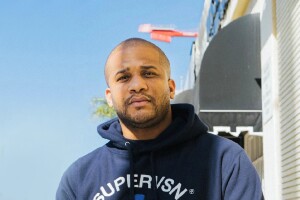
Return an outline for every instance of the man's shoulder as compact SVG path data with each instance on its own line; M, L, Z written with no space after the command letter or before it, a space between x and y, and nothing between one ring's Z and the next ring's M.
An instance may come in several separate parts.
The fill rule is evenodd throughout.
M102 166L98 163L101 162L102 156L106 154L106 150L105 145L104 145L79 158L70 165L64 173L61 179L59 187L57 191L57 198L60 199L66 199L65 196L66 195L71 199L76 198L78 192L77 190L84 179L89 172L94 169L95 170L98 166Z
M106 145L104 145L102 146L97 148L83 156L78 158L74 163L76 165L82 165L91 164L89 163L94 162L100 159L101 159L102 156L106 150Z
M208 133L200 135L199 140L198 140L200 144L212 150L222 152L228 152L238 154L242 152L243 152L243 148L240 145L233 141L229 139L222 137L218 135L214 135L214 134L208 132Z
M84 168L86 170L87 168L92 167L101 160L103 154L106 154L104 153L105 149L105 145L102 146L90 152L85 155L80 157L72 163L66 171L67 174L76 174L80 173Z

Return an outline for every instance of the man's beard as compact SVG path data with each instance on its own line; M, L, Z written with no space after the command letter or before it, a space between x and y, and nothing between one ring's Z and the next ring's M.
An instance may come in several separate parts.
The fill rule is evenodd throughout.
M139 113L139 109L136 110L135 113L128 113L129 102L131 98L128 98L124 103L123 110L119 109L116 109L117 114L119 118L124 124L126 126L129 128L139 128L141 129L153 127L157 125L166 118L167 115L169 110L170 105L170 101L167 95L165 95L160 103L160 105L157 105L157 101L152 96L144 94L142 94L142 96L146 96L150 101L149 103L153 105L153 110L146 113Z

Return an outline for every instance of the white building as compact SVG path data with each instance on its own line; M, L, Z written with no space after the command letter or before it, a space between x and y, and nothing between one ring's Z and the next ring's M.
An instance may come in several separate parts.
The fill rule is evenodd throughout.
M214 130L217 134L221 132L229 132L235 137L242 135L243 146L256 167L262 179L264 194L266 200L293 199L300 199L300 65L299 61L300 57L300 1L295 0L205 0L199 31L199 35L193 47L190 68L185 86L194 100L189 99L194 105L201 118L201 113L214 112L222 113L226 112L237 113L261 113L262 116L260 130L246 126L239 127L238 123L234 130L229 126L218 126L212 125ZM254 35L257 39L251 41L257 49L254 43L259 43L257 52L249 57L260 62L254 66L259 67L260 75L257 79L257 83L261 84L261 94L255 97L261 109L251 109L242 110L238 108L237 111L233 109L205 110L199 101L201 82L201 74L205 73L203 65L212 67L216 65L214 59L225 59L224 63L229 62L228 53L233 50L228 48L228 43L220 47L221 34L232 34L232 38L226 39L238 43L238 24L247 18L254 18L258 15L259 28ZM216 49L212 50L217 40L220 48L227 48L220 51ZM253 52L252 45L248 42L244 48L249 48L249 53ZM210 50L221 54L214 57L208 55ZM221 81L220 75L214 82ZM220 68L220 74L226 76ZM236 100L233 96L230 100ZM241 52L241 56L246 53ZM250 63L248 68L252 68ZM222 52L226 53L225 57Z

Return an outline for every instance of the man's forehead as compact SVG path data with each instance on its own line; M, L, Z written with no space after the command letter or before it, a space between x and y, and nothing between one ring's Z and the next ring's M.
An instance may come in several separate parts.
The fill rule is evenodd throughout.
M107 82L108 76L109 75L112 67L114 67L110 65L117 60L118 62L122 62L127 60L131 60L129 56L135 56L135 54L129 54L133 51L136 50L140 52L139 56L142 56L144 61L147 62L148 57L149 55L149 63L157 58L158 63L167 69L167 74L170 74L170 64L168 59L160 48L153 44L147 41L141 40L131 39L133 40L127 40L121 43L116 47L114 48L108 57L105 66L105 77Z
M110 56L111 56L118 53L128 52L140 49L147 49L147 51L143 53L147 53L148 51L155 52L158 54L160 53L158 49L153 46L150 45L146 43L147 44L138 43L135 43L131 44L122 44L118 46L111 52Z
M134 46L124 47L120 46L119 48L114 49L114 50L110 55L107 60L106 65L107 71L111 68L120 67L126 67L128 63L129 65L135 62L140 65L147 65L152 64L159 65L163 64L161 62L160 54L155 48L151 47L146 47L141 45L139 46Z

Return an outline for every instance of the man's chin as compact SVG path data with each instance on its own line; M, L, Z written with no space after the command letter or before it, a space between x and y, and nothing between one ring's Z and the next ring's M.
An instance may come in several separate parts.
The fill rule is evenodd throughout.
M155 116L151 115L150 116L148 112L146 113L137 113L134 115L129 116L130 121L132 121L134 123L138 124L142 124L146 123L155 119Z
M130 127L135 128L148 128L153 126L154 124L155 126L156 117L151 115L150 116L148 112L146 113L141 113L133 115L127 116L119 116L119 117L124 124Z

